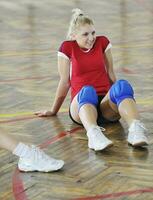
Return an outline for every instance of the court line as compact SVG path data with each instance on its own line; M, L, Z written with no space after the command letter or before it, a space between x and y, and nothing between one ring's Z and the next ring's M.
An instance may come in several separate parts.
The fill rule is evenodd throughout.
M73 134L77 131L83 129L82 127L75 127L77 128L73 128L72 130L60 132L60 133L49 140L45 141L41 144L38 146L41 148L45 148L49 145L54 143L55 142L56 142L63 137Z
M14 82L18 81L22 81L23 79L23 81L28 80L37 80L38 79L39 80L49 78L50 79L54 79L50 77L52 76L47 75L45 76L40 76L26 77L19 78L9 79L0 80L0 83L7 83L12 82L16 81Z
M145 8L147 10L152 14L153 14L153 9L150 8L152 7L148 7L148 4L147 6L146 1L142 0L134 0L138 3L137 4L141 5L141 7Z
M5 118L12 117L22 116L26 115L24 116L29 115L35 115L34 112L19 112L15 113L6 113L2 114L4 113L0 114L0 118ZM69 110L66 108L61 108L59 113L67 112Z
M145 100L141 99L143 100L139 99L135 101L137 102L137 104L149 105L153 105L153 99L143 99ZM148 110L149 112L150 110L151 109ZM145 110L147 111L147 109Z
M146 43L142 44L144 43L139 44L135 43L131 44L125 44L127 43L123 44L125 43L118 45L116 45L118 44L114 45L114 49L118 49L122 48L126 49L127 48L134 48L132 49L137 48L144 48L148 47L152 48L153 46L152 44L147 44L149 43L145 44Z
M7 123L15 122L19 121L23 121L32 119L41 118L37 116L33 113L35 112L20 112L18 113L14 113L0 114L0 119L3 119L1 120L0 120L0 124ZM68 112L68 109L66 108L62 108L59 113L62 113L60 114ZM45 118L44 116L43 118Z
M0 124L4 123L2 124L6 123L10 123L12 122L23 121L33 119L38 118L38 116L28 116L24 117L16 118L4 120L0 120Z
M34 115L34 113L32 112L20 112L16 113L6 113L2 114L4 113L0 114L0 118L3 118L14 117L28 115Z
M13 174L12 179L12 191L14 196L16 200L28 200L27 196L25 192L24 186L22 180L20 176L21 174L19 170L17 169L19 168L16 168Z
M130 74L138 74L133 70L131 70L127 68L123 67L122 67L117 71L125 72L123 73Z
M153 193L153 188L144 188L146 189L141 189L124 192L112 193L111 193L99 195L91 197L90 195L90 197L86 197L71 199L72 200L98 200L107 199L109 198L114 199L120 197L128 197L132 195L140 194L145 193Z
M0 57L16 56L27 56L31 55L35 56L40 55L38 56L43 55L45 55L43 54L48 55L49 53L49 56L51 52L50 48L49 50L37 50L23 51L12 51L14 50L10 51L5 51L1 52Z

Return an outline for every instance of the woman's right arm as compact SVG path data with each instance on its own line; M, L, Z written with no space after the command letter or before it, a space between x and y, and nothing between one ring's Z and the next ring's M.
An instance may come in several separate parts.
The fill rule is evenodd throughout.
M59 110L67 94L70 87L70 61L64 57L58 56L58 70L60 77L60 78L56 92L55 97L53 104L51 108L51 110L47 111L41 111L34 113L40 117L54 116Z

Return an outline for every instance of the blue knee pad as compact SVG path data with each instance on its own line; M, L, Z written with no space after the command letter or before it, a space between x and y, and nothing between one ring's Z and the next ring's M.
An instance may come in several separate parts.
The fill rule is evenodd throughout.
M119 80L115 82L110 89L110 98L112 102L118 106L119 106L119 105L124 99L129 98L134 99L134 92L131 86L128 82L129 81L123 80Z
M95 90L92 86L84 86L79 92L77 98L78 103L79 105L79 109L85 104L91 104L95 106L97 106L98 102L98 97Z

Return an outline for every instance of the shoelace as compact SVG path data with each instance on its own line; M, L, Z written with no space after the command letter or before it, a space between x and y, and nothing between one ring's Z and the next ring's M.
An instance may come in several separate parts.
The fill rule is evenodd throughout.
M137 131L137 127L140 127L143 128L146 132L147 130L143 123L139 122L136 122L135 127L135 131ZM138 131L139 131L139 130L138 129Z
M40 149L38 147L32 146L32 148L34 155L34 159L38 160L37 159L39 158L43 160L49 161L47 160L49 160L53 162L56 161L54 159L50 157L46 154Z
M102 130L100 131L105 131L106 129L104 127L100 126L98 127Z
M101 131L105 131L105 128L98 126L94 128L96 129L95 130L98 130L96 131L95 131L95 135L94 136L98 138L99 138L99 127Z

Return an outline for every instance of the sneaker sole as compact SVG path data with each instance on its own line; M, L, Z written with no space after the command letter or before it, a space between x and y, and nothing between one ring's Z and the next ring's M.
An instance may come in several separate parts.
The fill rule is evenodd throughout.
M20 167L18 166L19 171L24 172L51 172L60 170L64 165L64 162L63 165L62 165L55 169L47 170L35 169L29 168L28 170L28 167L27 167L23 168L25 167Z
M134 147L149 146L147 145L149 144L145 142L141 142L133 144L132 144L128 142L128 144Z
M21 169L19 168L18 167L19 171L24 172L44 172L44 173L57 171L61 169L62 167L58 169L48 170L35 170L29 169L30 170L25 169Z
M91 149L95 151L100 151L105 150L113 146L113 143L111 143L109 144L103 148L95 149L91 147L88 147Z

